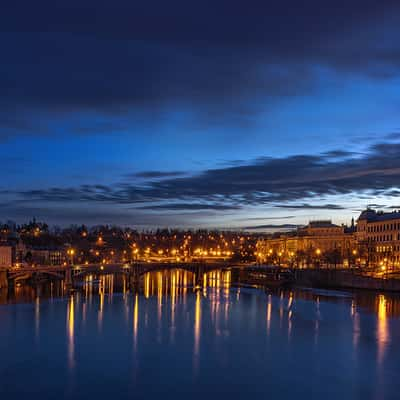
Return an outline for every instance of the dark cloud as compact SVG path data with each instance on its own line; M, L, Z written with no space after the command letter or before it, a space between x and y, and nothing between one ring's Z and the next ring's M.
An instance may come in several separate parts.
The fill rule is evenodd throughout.
M369 206L367 207L372 208L380 209L383 208L391 208L386 206L387 205L379 204L372 203L367 205Z
M273 231L284 230L293 230L298 228L302 225L288 224L267 224L263 225L256 225L244 227L241 229L250 230L269 230Z
M161 210L208 210L223 211L238 210L242 207L235 205L209 204L187 203L178 203L176 204L171 204L153 205L147 206L137 207L137 209L154 211Z
M312 209L321 210L343 210L346 208L344 207L339 205L333 204L327 204L317 205L307 204L303 203L303 204L283 205L279 205L275 206L278 208L295 209L303 209L308 210Z
M358 153L348 151L340 150L331 150L333 151L328 151L322 154L328 158L338 159L339 158L343 159L344 158L349 158L354 156Z
M131 177L143 178L148 179L155 179L173 177L185 175L187 173L180 171L143 171L145 172L141 172L129 175Z
M339 210L344 208L335 204L320 204L324 197L351 194L374 196L385 195L395 196L399 193L400 171L400 144L388 143L372 145L364 155L342 159L334 159L326 155L301 155L282 158L272 158L258 159L246 165L207 170L196 175L177 177L156 181L150 180L142 186L127 183L117 184L113 186L87 185L74 188L54 188L19 192L20 198L31 201L47 201L51 202L82 201L106 202L120 204L135 204L139 207L153 206L150 202L163 203L157 207L171 208L171 203L178 202L212 204L243 207L265 205L293 209L322 209ZM318 203L297 203L302 200L318 201Z
M400 139L400 132L393 132L385 136L385 140L390 140L399 141Z
M249 221L255 221L272 220L277 220L292 219L296 217L294 215L290 215L290 216L271 217L253 217L236 219L236 220Z
M128 114L136 121L162 115L163 110L176 107L195 113L200 120L251 123L254 114L267 107L270 101L311 93L319 84L318 73L322 68L367 75L378 80L399 75L400 54L396 39L400 32L399 24L400 6L398 1L308 1L301 4L297 1L272 2L257 0L246 5L240 0L204 1L194 4L182 1L157 1L137 2L125 0L111 3L91 0L84 2L73 0L68 2L15 0L4 4L0 16L2 60L0 67L0 135L7 138L19 132L35 134L53 132L53 128L42 121L54 118L68 119L68 114L86 112L112 113L120 116ZM71 132L84 133L126 129L126 125L105 125L72 127Z

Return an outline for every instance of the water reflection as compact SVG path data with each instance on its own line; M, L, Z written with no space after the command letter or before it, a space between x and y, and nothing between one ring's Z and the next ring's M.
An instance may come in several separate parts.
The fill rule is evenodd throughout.
M133 334L134 348L135 352L137 349L138 333L138 329L139 309L139 297L137 293L135 296L134 306L133 319Z
M75 315L74 296L70 296L70 299L68 303L67 310L67 327L68 349L68 361L70 369L74 368L75 363L74 359L75 353L74 332L75 326Z
M267 334L269 337L271 325L272 307L272 295L270 294L268 295L267 306Z
M353 322L353 347L356 352L357 347L359 343L360 333L360 316L356 305L354 300L352 300L351 305L351 315Z
M40 298L38 295L35 300L35 337L38 341L40 330L39 332L40 326Z
M202 274L176 270L149 272L133 283L123 274L86 275L75 285L73 293L63 291L61 281L36 286L18 285L0 293L2 303L31 303L22 307L12 305L0 307L0 320L5 341L0 342L3 363L11 365L24 359L34 346L39 354L53 354L60 382L64 382L62 359L69 374L72 370L77 389L88 388L81 393L69 388L72 398L104 397L111 382L117 382L123 393L132 398L137 393L146 393L150 399L155 398L154 379L158 382L159 390L167 388L178 398L180 393L195 395L187 387L180 392L182 382L190 382L192 386L206 381L205 387L214 387L229 377L229 382L242 382L246 390L232 394L232 398L242 398L253 387L255 395L282 399L296 397L296 382L303 382L302 387L307 387L310 372L303 365L310 365L316 399L329 389L333 398L340 398L340 386L350 399L360 395L354 388L372 385L375 393L390 393L390 383L400 359L393 347L400 330L400 296L362 292L356 293L315 290L279 290L266 292L232 286L232 271L212 271ZM37 368L41 376L53 376L52 366L41 362ZM274 393L275 382L282 382L283 375L288 383ZM103 376L107 365L107 379L94 381L94 376ZM59 383L58 391L62 392L69 383ZM321 367L321 359L334 361ZM343 377L354 383L345 386ZM47 302L57 297L57 301Z
M200 345L201 325L201 296L200 291L197 291L196 295L195 310L194 333L194 349L193 353L194 359L194 368L195 372L197 372L199 363L200 349Z
M389 331L387 317L387 301L384 295L380 294L377 301L378 303L377 329L377 334L378 350L377 354L378 360L378 365L382 365L384 359L386 347L389 340Z

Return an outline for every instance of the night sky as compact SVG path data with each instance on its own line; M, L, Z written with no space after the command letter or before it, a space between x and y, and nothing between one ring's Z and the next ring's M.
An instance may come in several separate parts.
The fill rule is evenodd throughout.
M400 206L400 2L387 0L338 1L278 1L208 0L196 1L9 0L2 3L0 15L0 156L2 160L0 186L0 220L23 222L33 217L57 225L111 223L142 228L175 227L259 228L264 230L306 223L310 219L331 218L337 223L347 222L368 204L387 211Z

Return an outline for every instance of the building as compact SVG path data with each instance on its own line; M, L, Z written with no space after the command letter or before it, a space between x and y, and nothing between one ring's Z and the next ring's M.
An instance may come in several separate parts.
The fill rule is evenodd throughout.
M354 222L350 228L333 224L331 220L324 220L320 221L311 221L307 226L300 228L294 232L285 233L272 235L271 237L261 240L257 244L257 256L260 263L270 263L282 265L304 267L314 265L343 265L348 266L357 262L358 256L358 252L355 231Z
M12 266L14 262L14 250L12 246L8 245L1 245L0 248L0 268L8 268Z
M368 209L362 212L357 222L357 240L363 260L366 265L379 265L384 269L388 267L400 266L400 212L396 211L385 213L381 211L377 211Z
M65 255L63 250L55 248L43 248L37 247L30 249L27 253L28 257L26 257L27 261L33 264L38 265L62 265L65 260Z

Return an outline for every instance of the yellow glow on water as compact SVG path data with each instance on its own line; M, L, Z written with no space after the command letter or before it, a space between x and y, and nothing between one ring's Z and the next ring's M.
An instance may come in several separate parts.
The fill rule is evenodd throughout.
M221 284L221 275L220 271L217 271L216 274L216 287L219 288L220 288Z
M134 306L133 321L133 331L134 347L136 351L137 346L138 326L139 306L139 297L136 293Z
M270 331L271 322L272 308L272 299L271 295L268 295L267 313L267 332L269 335Z
M159 323L161 320L162 313L162 309L163 289L163 276L161 272L157 272L157 294L158 306L157 311Z
M171 284L171 322L173 327L175 323L175 312L176 294L176 284L177 276L176 276L178 272L176 271L174 271L172 275Z
M201 320L201 296L199 291L198 290L196 294L195 313L194 335L194 354L197 358L199 354L200 342Z
M105 292L104 294L105 288L105 278L103 275L100 279L99 286L99 304L98 319L98 323L99 329L101 328L103 319L104 302L104 298Z
M68 359L70 368L74 368L74 339L75 317L74 312L75 314L74 305L74 298L72 295L68 304L67 315L67 326L68 348Z
M150 294L150 274L146 274L145 278L145 282L144 291L145 298L149 298Z
M225 296L228 297L229 297L231 282L231 271L227 271L223 273L223 280L225 288ZM229 304L228 302L227 304Z
M384 295L380 294L378 298L378 309L377 328L378 362L380 365L383 361L387 344L389 337L389 331L387 319L387 301Z

